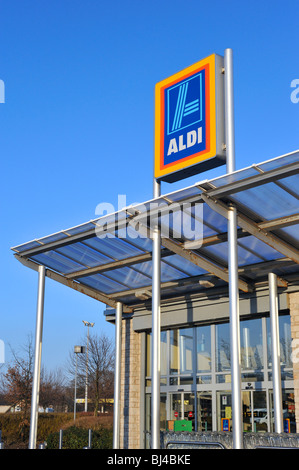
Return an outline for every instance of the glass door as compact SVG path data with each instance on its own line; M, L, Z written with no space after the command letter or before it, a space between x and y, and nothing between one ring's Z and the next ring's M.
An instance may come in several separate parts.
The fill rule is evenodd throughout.
M184 410L183 405L182 393L181 392L179 393L171 393L169 394L170 406L170 414L169 419L172 420L179 420L183 419L183 414Z
M212 392L197 392L197 431L212 431Z
M242 399L243 419L243 431L246 432L252 432L253 423L252 418L253 414L252 405L252 390L248 391L242 391Z
M252 390L253 396L253 413L254 419L253 426L254 424L253 432L267 432L269 427L268 419L267 402L266 391Z
M190 392L180 392L176 393L172 393L168 394L170 403L169 404L169 415L170 421L180 420L184 420L192 421L192 430L196 429L195 428L195 397L194 393Z
M190 392L185 392L183 393L184 411L184 415L183 415L185 420L192 421L192 429L194 432L195 428L195 397L194 393Z
M243 418L243 428L244 432L267 432L268 428L268 416L267 407L266 392L257 390L251 390L247 391L243 391L242 394Z

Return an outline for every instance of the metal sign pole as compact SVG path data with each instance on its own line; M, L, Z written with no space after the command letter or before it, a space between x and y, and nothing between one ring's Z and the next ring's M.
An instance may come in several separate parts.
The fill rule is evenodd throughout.
M238 260L237 237L237 217L236 208L232 206L228 213L228 256L229 278L229 295L231 354L232 397L233 445L234 449L243 449L243 435L241 384L240 344L239 296L238 289ZM227 173L235 172L235 150L234 127L234 107L233 84L233 54L231 49L226 49L224 56L225 82L225 116L226 138L227 169Z
M120 392L121 370L121 355L122 333L122 302L117 302L116 310L115 327L115 365L114 388L114 404L113 427L113 449L119 449L120 419Z
M280 355L279 329L278 314L277 278L277 276L273 273L268 273L269 289L270 311L271 332L272 354L272 364L273 384L274 406L275 432L279 433L283 433L283 422L282 397Z
M152 284L152 386L151 409L151 449L160 449L160 346L160 333L161 329L160 310L160 290L161 268L161 234L158 225L158 218L157 220L157 224L154 228L153 232L153 244L152 261L153 265ZM161 187L159 182L154 179L154 199L160 196Z
M38 292L37 307L36 325L35 344L35 349L34 368L32 392L31 409L30 434L29 437L29 449L35 449L36 447L38 412L39 401L40 379L41 362L42 342L43 323L44 305L45 277L45 266L39 266Z

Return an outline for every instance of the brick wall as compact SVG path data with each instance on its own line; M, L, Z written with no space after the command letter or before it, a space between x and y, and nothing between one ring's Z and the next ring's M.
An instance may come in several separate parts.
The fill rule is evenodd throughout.
M295 405L296 427L298 433L299 431L299 292L289 293L289 304L291 320L291 331L293 351L293 362L294 384Z
M121 374L120 418L120 447L126 449L140 449L140 397L141 357L141 335L133 331L131 320L123 320L122 325L122 351Z

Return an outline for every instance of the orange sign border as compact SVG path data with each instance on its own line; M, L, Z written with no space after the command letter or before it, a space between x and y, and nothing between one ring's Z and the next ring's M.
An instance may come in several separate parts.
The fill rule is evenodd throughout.
M155 178L159 179L167 175L187 168L196 164L207 160L216 156L216 63L216 54L212 54L206 58L167 78L157 83L155 89ZM205 69L206 71L206 149L200 152L191 155L168 164L164 165L164 121L165 117L164 100L164 93L165 89Z

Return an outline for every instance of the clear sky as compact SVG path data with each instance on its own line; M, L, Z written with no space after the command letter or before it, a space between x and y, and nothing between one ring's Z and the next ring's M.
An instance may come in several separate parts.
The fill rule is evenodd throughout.
M15 349L26 343L28 335L35 333L37 274L16 261L10 247L80 224L94 218L97 204L108 201L117 207L118 194L126 195L127 204L145 201L152 197L154 90L155 83L213 53L223 54L226 47L234 50L236 161L237 169L299 149L299 104L291 101L291 82L299 77L298 21L299 13L299 0L204 1L194 0L0 0L0 78L5 83L5 103L0 104L1 209L1 318L0 339L5 342L6 362L10 359L9 344ZM67 355L86 333L82 320L95 321L94 332L114 337L114 327L106 323L103 315L104 305L48 279L46 289L42 363L49 371L64 365ZM166 193L200 180L225 173L225 166L175 184L162 183L162 192Z

